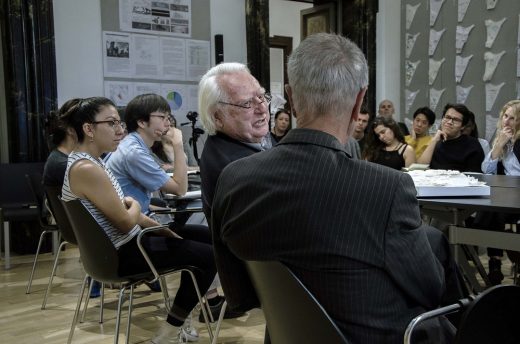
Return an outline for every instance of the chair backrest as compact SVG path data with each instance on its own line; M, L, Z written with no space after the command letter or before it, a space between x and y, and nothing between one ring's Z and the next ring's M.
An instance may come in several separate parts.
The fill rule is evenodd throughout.
M31 205L36 205L37 201L31 191L28 182L27 184L26 174L35 173L43 173L44 162L37 162L35 163L4 163L0 164L0 207L17 207Z
M61 192L61 187L57 186L44 186L45 193L47 197L48 204L57 224L61 234L62 238L66 241L72 244L77 245L77 241L71 224L60 200Z
M118 273L119 261L117 251L113 245L105 232L90 213L79 200L75 200L66 202L60 199L61 202L73 229L79 248L82 262L85 272L91 276L94 280L105 283L113 283L126 282L127 278L121 278Z
M282 263L274 261L245 261L251 279L259 299L265 316L270 338L273 344L310 343L348 343L342 333L324 309L315 298L294 274Z
M478 295L465 311L462 316L457 333L455 343L460 344L485 344L494 343L507 344L520 343L520 330L515 326L518 326L520 307L520 287L513 285L500 285L491 288Z
M40 222L45 225L48 225L47 218L48 212L45 206L44 198L45 200L42 181L42 174L35 172L37 173L30 173L25 175L29 188L37 202L37 205L40 212Z

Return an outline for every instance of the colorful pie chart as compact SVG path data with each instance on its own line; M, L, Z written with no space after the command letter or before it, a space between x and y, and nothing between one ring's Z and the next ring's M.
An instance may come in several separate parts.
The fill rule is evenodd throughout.
M173 111L175 111L181 108L182 104L182 98L181 94L175 91L172 91L168 93L166 98L169 103L172 110Z

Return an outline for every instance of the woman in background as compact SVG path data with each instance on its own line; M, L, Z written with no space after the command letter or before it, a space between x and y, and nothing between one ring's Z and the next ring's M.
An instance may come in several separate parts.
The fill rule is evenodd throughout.
M114 151L123 137L124 126L112 101L102 97L95 97L82 100L61 117L69 126L75 129L79 144L69 156L62 191L62 197L64 201L79 199L105 231L118 253L121 264L117 269L121 275L134 274L149 271L149 267L137 246L137 236L142 228L159 225L158 223L141 213L139 203L131 197L125 197L117 180L100 158L103 153ZM157 232L156 236L144 236L142 243L157 268L184 266L188 265L196 267L194 273L201 292L206 292L214 278L216 271L212 248L209 244L190 240L187 232L182 239L171 231L165 229ZM183 271L179 288L168 316L167 321L152 340L155 344L183 342L187 340L194 341L199 337L189 326L183 327L186 318L199 301L191 279L187 273Z
M485 155L490 151L490 146L488 141L482 138L479 138L478 128L476 124L475 117L474 113L470 111L469 121L468 122L462 131L462 134L467 135L473 137L477 139L481 145Z
M270 133L271 137L272 144L273 146L277 143L286 135L289 130L290 116L287 110L281 109L276 112L274 117L275 119L275 123L273 128Z
M393 119L380 116L376 118L372 123L368 135L368 144L364 151L364 159L376 163L398 170L400 170L404 167L408 167L416 161L414 149L410 145L406 144L404 138L398 125Z

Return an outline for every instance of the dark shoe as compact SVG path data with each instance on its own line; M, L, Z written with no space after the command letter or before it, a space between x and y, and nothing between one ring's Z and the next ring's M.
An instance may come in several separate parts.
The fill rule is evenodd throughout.
M149 289L153 292L161 292L161 288L160 283L159 281L156 281L152 283L145 282L145 283Z
M96 298L100 297L101 293L100 292L101 287L101 283L97 281L93 280L92 283L93 283L92 288L90 294L90 298Z
M492 285L497 285L501 284L502 280L504 279L504 275L501 271L501 259L491 258L489 260L489 270L488 277Z
M222 307L226 297L218 296L215 298L207 301L210 303L209 309L210 307L211 314L213 318L213 322L216 322L219 318ZM224 315L224 319L228 319L237 318L242 316L246 314L247 313L243 312L231 311L227 306ZM202 311L201 311L199 315L199 322L204 323L204 317ZM211 305L211 301L215 300L213 299L217 299L219 301L215 305Z

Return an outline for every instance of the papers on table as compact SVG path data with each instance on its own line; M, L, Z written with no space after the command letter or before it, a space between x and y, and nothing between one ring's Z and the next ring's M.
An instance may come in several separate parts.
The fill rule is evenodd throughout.
M471 176L466 175L458 171L448 170L413 170L415 171L406 172L412 177L417 191L417 197L436 197L469 196L490 196L490 187L483 182Z

